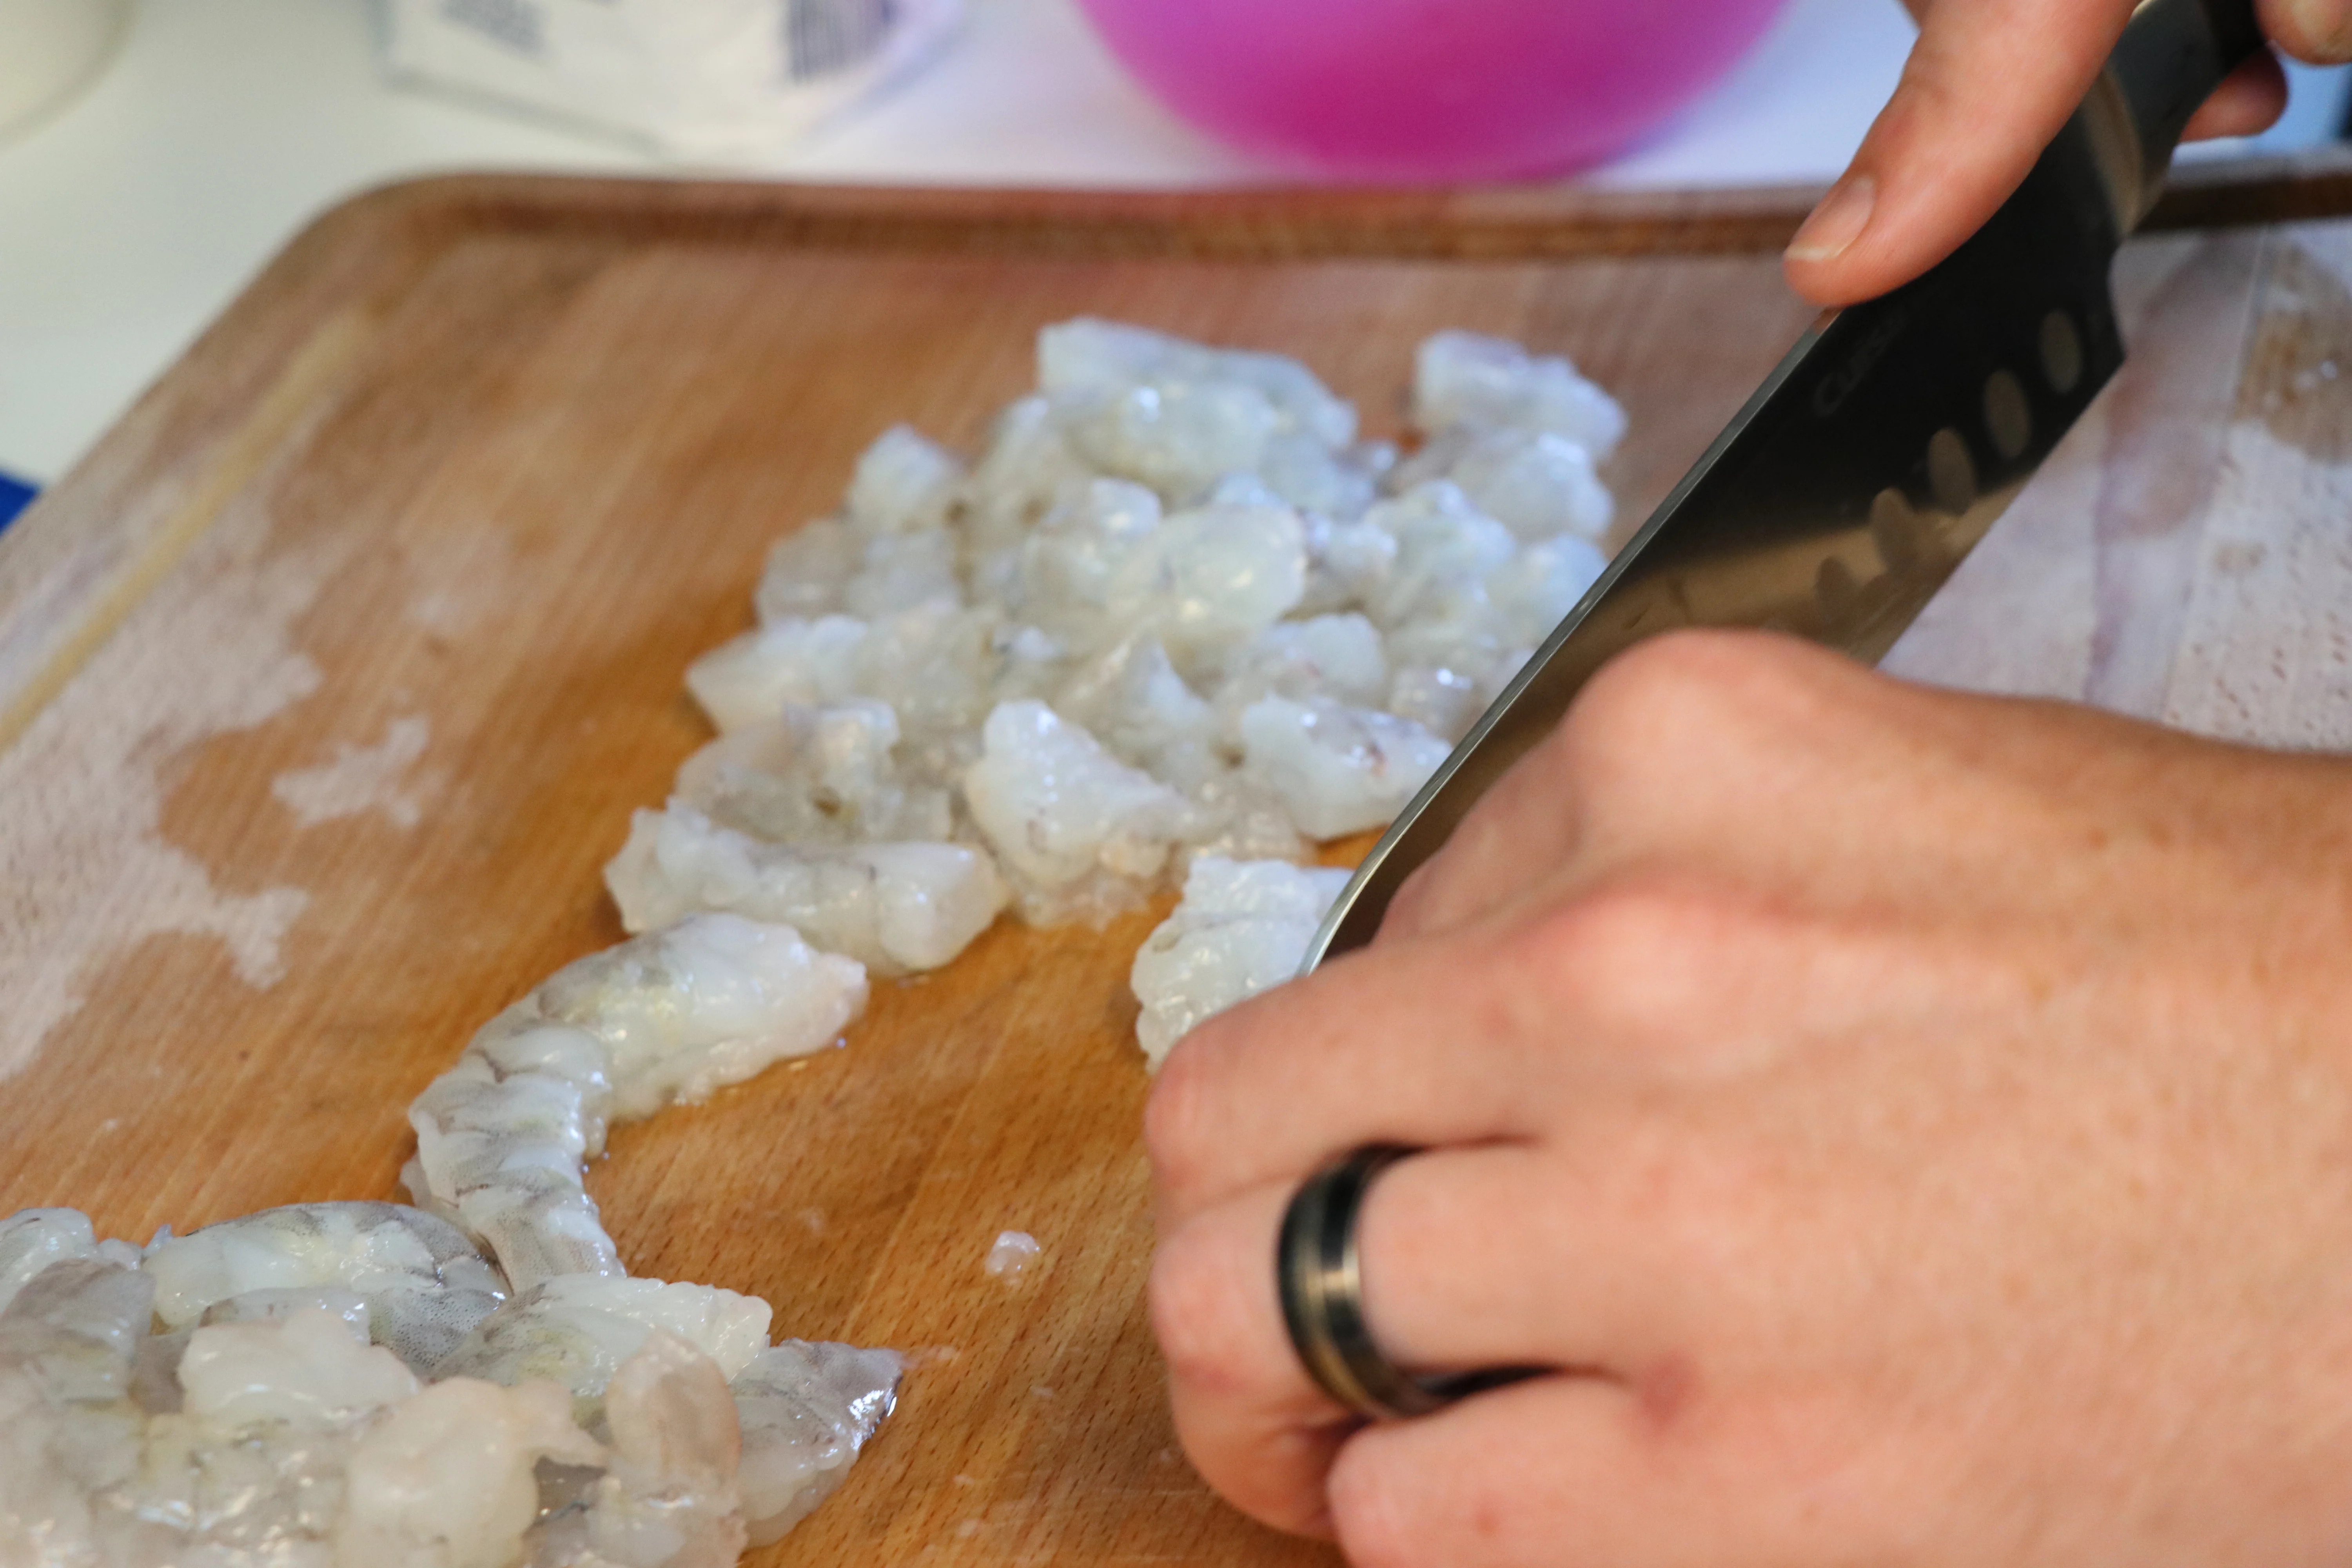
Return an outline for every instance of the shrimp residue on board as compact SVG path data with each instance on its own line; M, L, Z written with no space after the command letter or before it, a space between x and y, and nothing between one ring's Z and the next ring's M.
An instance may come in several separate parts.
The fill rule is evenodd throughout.
M1029 1233L1005 1229L995 1237L983 1260L983 1269L991 1276L1010 1281L1018 1279L1037 1261L1042 1253L1041 1244Z
M421 816L421 804L406 780L410 770L424 753L430 738L430 721L417 714L391 721L381 742L373 745L338 744L333 760L313 767L279 773L272 782L272 795L293 813L299 824L304 826L380 810L396 827L415 827Z

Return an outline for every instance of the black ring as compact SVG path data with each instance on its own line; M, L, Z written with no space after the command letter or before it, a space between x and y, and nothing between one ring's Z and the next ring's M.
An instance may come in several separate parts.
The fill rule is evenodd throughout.
M1344 1405L1373 1419L1399 1419L1427 1413L1444 1403L1437 1394L1391 1363L1372 1341L1363 1318L1360 1268L1355 1235L1358 1214L1374 1177L1414 1151L1392 1144L1363 1147L1320 1170L1299 1187L1286 1213L1277 1247L1276 1269L1285 1320L1294 1347L1317 1384Z
M1286 1209L1277 1241L1276 1268L1284 1318L1291 1342L1313 1381L1335 1400L1372 1420L1396 1420L1431 1413L1471 1393L1536 1375L1531 1369L1507 1368L1424 1381L1397 1367L1374 1342L1363 1316L1362 1279L1356 1234L1360 1211L1373 1180L1390 1166L1419 1151L1401 1145L1366 1145L1322 1168L1301 1185Z

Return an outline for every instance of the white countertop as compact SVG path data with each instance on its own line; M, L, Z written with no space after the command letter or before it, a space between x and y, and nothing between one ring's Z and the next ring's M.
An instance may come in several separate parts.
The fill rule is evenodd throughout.
M85 98L0 150L0 468L45 481L58 478L283 243L320 210L365 187L416 174L477 168L658 174L667 167L627 146L387 86L375 70L366 0L145 0L125 50ZM935 64L821 136L763 161L753 173L790 180L998 185L1196 186L1262 182L1268 172L1178 125L1128 82L1065 0L970 0L971 16L952 47ZM1823 182L1836 174L1895 79L1911 32L1895 0L1797 0L1749 60L1648 146L1587 177L1604 184L1657 186ZM2341 120L2346 83L2339 73L2298 72L2296 105L2263 145L2292 148L2329 139Z

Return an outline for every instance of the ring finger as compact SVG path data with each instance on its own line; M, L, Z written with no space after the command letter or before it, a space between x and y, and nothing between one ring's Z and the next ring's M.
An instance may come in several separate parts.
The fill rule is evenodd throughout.
M1359 1233L1366 1314L1383 1353L1408 1370L1430 1373L1511 1365L1560 1366L1610 1376L1639 1364L1669 1327L1655 1269L1636 1236L1560 1189L1561 1174L1525 1151L1501 1147L1423 1152L1391 1167L1370 1188ZM1276 1239L1293 1189L1269 1184L1194 1215L1162 1236L1150 1282L1152 1318L1171 1369L1171 1400L1181 1441L1204 1479L1246 1512L1280 1529L1324 1531L1323 1483L1331 1461L1356 1423L1307 1377L1283 1323L1276 1270Z
M1367 1326L1386 1357L1407 1369L1438 1374L1520 1365L1630 1377L1676 1335L1675 1302L1655 1226L1620 1207L1603 1187L1554 1152L1521 1144L1425 1151L1392 1165L1376 1181L1365 1200L1356 1226Z

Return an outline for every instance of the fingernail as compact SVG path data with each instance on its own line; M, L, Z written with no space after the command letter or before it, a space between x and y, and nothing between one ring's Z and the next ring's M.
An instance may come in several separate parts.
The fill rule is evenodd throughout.
M1786 250L1789 258L1801 261L1830 260L1847 249L1867 226L1875 205L1875 183L1872 176L1860 173L1842 181L1822 199L1802 225Z

